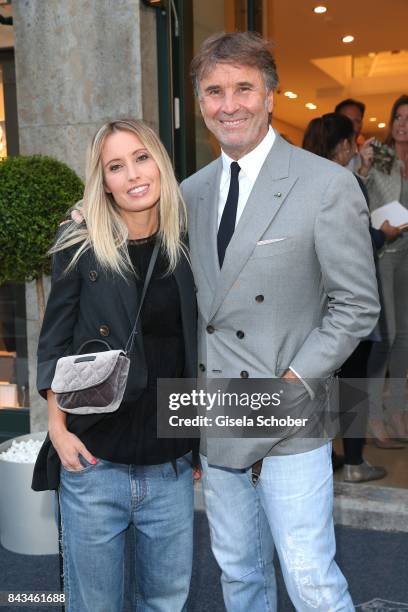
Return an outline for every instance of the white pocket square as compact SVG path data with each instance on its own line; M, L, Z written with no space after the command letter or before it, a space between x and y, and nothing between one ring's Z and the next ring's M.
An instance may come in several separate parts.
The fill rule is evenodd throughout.
M283 238L279 238L269 239L265 240L257 241L257 246L260 246L278 242L282 241L286 239L286 237L281 237Z

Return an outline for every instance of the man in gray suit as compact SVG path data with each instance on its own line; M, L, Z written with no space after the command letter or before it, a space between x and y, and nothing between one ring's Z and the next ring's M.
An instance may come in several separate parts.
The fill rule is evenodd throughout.
M376 324L379 309L366 206L354 176L339 166L289 144L269 127L277 78L275 63L266 41L252 33L218 34L205 41L191 68L204 121L221 145L221 156L181 184L188 207L191 256L198 291L199 317L199 371L209 378L284 378L296 380L303 394L312 398L330 385L331 376ZM203 483L213 551L221 568L224 599L228 612L276 611L276 589L272 556L277 549L289 595L297 611L354 611L345 579L334 560L335 546L332 512L331 444L322 439L304 439L293 437L260 439L208 438L202 449Z

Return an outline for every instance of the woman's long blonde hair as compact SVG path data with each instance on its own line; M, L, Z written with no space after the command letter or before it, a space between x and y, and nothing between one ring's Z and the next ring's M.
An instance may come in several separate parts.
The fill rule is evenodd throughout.
M55 244L50 250L50 254L80 244L67 269L72 269L86 250L92 248L97 261L103 269L124 275L132 268L127 248L128 229L112 196L105 191L102 161L102 151L107 136L118 131L126 131L135 134L150 154L159 168L161 185L158 213L159 221L158 238L167 257L169 273L174 270L181 253L185 248L181 240L186 228L186 208L180 193L169 156L154 131L142 121L133 119L118 119L104 124L95 135L88 151L84 198L74 206L81 212L85 223L79 224L72 220L61 227L62 231Z

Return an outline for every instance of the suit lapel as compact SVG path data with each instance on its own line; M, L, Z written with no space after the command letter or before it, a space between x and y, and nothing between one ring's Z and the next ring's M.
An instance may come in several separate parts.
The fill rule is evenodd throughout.
M181 316L183 332L185 357L184 376L189 377L196 377L197 355L197 332L196 323L197 319L196 298L196 290L189 260L184 254L180 254L180 259L174 271L174 276L178 287L181 311Z
M126 321L124 328L129 330L126 335L129 336L135 322L138 306L139 296L135 278L130 272L124 279L120 276L115 278L115 283L117 287L115 291L115 307L119 317L123 317L123 320Z
M135 277L131 272L127 273L125 278L118 274L101 269L92 250L87 251L88 258L87 269L87 275L92 271L96 271L104 289L109 288L107 299L111 299L114 307L113 309L117 316L117 323L121 331L119 335L123 335L127 339L134 324L137 312L138 296L138 292Z
M243 212L227 250L223 266L218 276L214 297L210 313L210 319L214 316L255 247L257 242L271 223L298 177L289 177L289 167L291 151L291 146L277 134L276 140L264 163L249 197Z
M213 288L220 271L218 262L217 243L217 225L218 209L219 191L222 169L222 162L220 157L204 183L199 198L199 203L197 215L196 237L198 245L199 257L199 262L207 278L209 285Z

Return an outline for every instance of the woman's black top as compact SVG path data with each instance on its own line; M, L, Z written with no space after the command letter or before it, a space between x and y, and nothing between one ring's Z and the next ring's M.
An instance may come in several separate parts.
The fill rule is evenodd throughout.
M192 448L191 440L177 439L157 439L156 378L179 378L183 377L184 361L184 347L179 292L174 275L166 273L167 261L163 253L159 253L141 312L141 327L148 374L148 382L147 387L136 401L124 401L118 411L106 415L80 436L84 444L96 457L119 463L145 465L162 463L173 460L183 455ZM137 276L136 280L139 296L142 292L144 280L154 245L155 236L146 239L129 241L128 246L129 254Z

